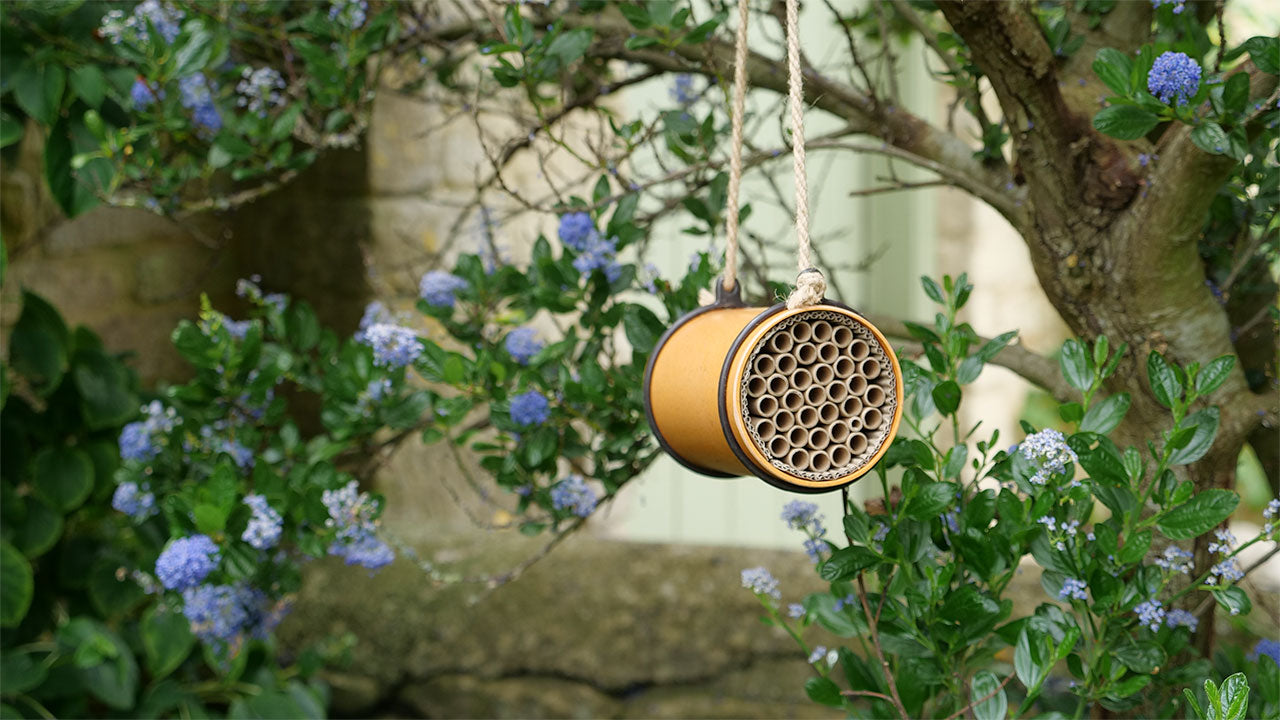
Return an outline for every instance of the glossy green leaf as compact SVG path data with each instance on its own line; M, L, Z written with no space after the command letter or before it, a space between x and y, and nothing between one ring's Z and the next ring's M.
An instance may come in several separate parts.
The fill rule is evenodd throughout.
M1128 393L1119 393L1092 404L1081 420L1080 431L1108 434L1119 425L1130 408L1131 401Z
M24 291L22 295L22 311L9 339L9 359L13 370L27 379L39 394L46 395L56 388L67 368L69 356L69 332L59 313L44 299L33 293Z
M998 677L990 671L983 670L976 673L970 681L970 699L974 704L972 708L973 716L978 720L1005 720L1008 709L1008 702L1007 697Z
M822 579L832 582L852 578L859 572L875 565L880 561L880 557L870 549L859 546L851 546L836 550L819 568L819 575Z
M1210 489L1200 493L1187 502L1160 516L1156 525L1162 533L1171 539L1180 540L1192 539L1207 532L1229 517L1239 502L1239 496L1230 490L1220 489Z
M29 608L34 590L32 568L28 561L19 551L6 541L0 541L0 627L15 627L25 616Z
M839 687L829 679L824 677L813 677L806 680L805 689L806 693L811 700L821 704L833 707L840 707L843 701Z
M931 393L933 401L939 412L945 416L953 414L959 406L961 398L961 390L957 382L946 380L935 386Z
M1093 127L1101 133L1122 140L1134 140L1144 137L1159 124L1160 119L1158 115L1133 105L1112 105L1101 110L1094 116Z
M1233 616L1246 616L1252 611L1252 603L1247 593L1239 587L1232 586L1224 588L1215 588L1211 590L1217 604Z
M90 457L80 448L54 446L43 449L34 459L32 465L32 486L36 495L54 509L65 512L75 509L86 500L93 488L93 467Z
M147 668L153 678L161 678L174 671L186 659L195 643L195 639L189 628L189 621L179 612L158 605L152 607L142 618L140 632L145 653Z
M1162 405L1168 408L1172 408L1176 400L1181 398L1183 390L1182 383L1177 373L1164 357L1158 353L1153 351L1148 356L1147 363L1148 379L1155 397Z
M1216 407L1209 407L1191 414L1182 421L1182 429L1193 429L1190 437L1170 454L1169 464L1174 466L1179 465L1189 464L1201 459L1211 448L1218 431L1220 419L1220 410Z
M1212 360L1200 371L1195 380L1195 387L1197 395L1202 396L1209 394L1222 385L1235 365L1235 356L1225 355Z
M1078 390L1084 391L1092 385L1093 379L1093 373L1085 344L1072 337L1063 343L1059 358L1059 363L1064 377L1070 385Z

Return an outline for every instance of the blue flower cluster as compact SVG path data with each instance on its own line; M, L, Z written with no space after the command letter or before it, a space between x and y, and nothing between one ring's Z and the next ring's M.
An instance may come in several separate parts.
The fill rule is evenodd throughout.
M373 349L375 365L389 368L398 368L407 366L419 357L423 351L423 347L417 336L411 329L393 324L377 323L364 330L362 342Z
M384 378L379 380L371 380L364 391L359 394L357 401L357 408L363 414L367 414L381 403L383 399L392 390L392 384L390 378Z
M1162 555L1153 560L1156 565L1167 571L1189 574L1193 567L1193 553L1173 545L1165 547Z
M286 85L280 73L271 67L262 67L255 69L246 67L242 70L241 79L235 88L238 94L237 105L260 117L265 117L269 110L280 105L285 101L281 91Z
M573 260L572 264L580 273L587 274L600 269L610 283L616 281L621 275L622 266L616 261L616 238L606 239L593 232L578 257Z
M1209 544L1208 549L1209 553L1217 553L1223 556L1222 560L1214 565L1210 570L1211 576L1204 581L1208 584L1216 584L1220 581L1224 586L1243 579L1244 574L1237 560L1232 556L1237 539L1229 530L1219 529L1214 531L1217 541ZM1233 611L1234 615L1239 611Z
M260 307L269 307L280 313L284 312L288 304L288 297L281 293L264 293L260 287L261 277L256 274L248 278L239 279L236 284L236 292L237 296L244 298Z
M183 591L183 612L196 636L216 648L237 650L245 635L264 639L283 618L289 607L285 601L273 601L262 591L249 585L241 583L234 585L200 585Z
M789 528L809 532L815 535L824 535L826 531L822 523L823 517L818 514L818 504L798 500L794 500L785 505L781 514L781 518Z
M265 497L258 494L249 494L244 499L244 503L252 510L252 515L241 537L243 541L256 549L264 550L274 546L279 540L281 536L283 523L281 515L269 505Z
M578 517L588 517L594 510L597 503L597 497L594 491L588 487L582 477L578 475L571 475L558 482L551 490L551 498L553 506L560 510L568 510Z
M1073 578L1067 578L1059 592L1059 598L1064 599L1070 599L1087 600L1087 582Z
M339 490L325 490L322 494L322 501L330 516L325 526L336 531L334 542L329 547L329 554L343 558L348 565L358 564L369 569L377 569L390 563L394 558L394 551L376 536L377 503L366 493L359 493L357 482L353 480Z
M1173 14L1181 14L1185 9L1186 0L1150 0L1154 10L1166 5L1173 6Z
M1064 435L1060 431L1053 429L1044 429L1025 438L1019 446L1019 451L1027 460L1037 463L1039 470L1029 479L1033 484L1046 485L1053 475L1065 473L1067 464L1076 462L1078 458L1075 452L1066 444Z
M565 246L579 252L583 251L587 245L588 239L597 234L594 223L589 214L585 212L571 212L561 216L558 231L559 238Z
M219 431L227 429L228 423L221 420L211 425L202 426L199 431L201 447L211 453L228 455L240 471L250 471L256 462L253 451L235 439L218 435ZM184 445L184 449L190 451L194 450L196 446Z
M206 535L200 534L188 537L175 539L164 549L158 558L155 566L156 576L164 587L171 590L183 590L194 587L202 582L217 566L220 559L220 552L216 544Z
M126 481L119 484L113 494L112 503L112 508L137 520L143 520L157 513L155 497L147 484L140 485L131 481Z
M1189 611L1181 609L1169 610L1166 616L1165 623L1168 627L1173 628L1184 626L1190 629L1191 632L1195 632L1198 626L1198 619Z
M157 400L140 408L146 416L143 420L130 423L123 427L118 441L121 459L148 462L159 455L164 436L176 427L178 420L175 411L171 408L166 408Z
M513 422L521 426L540 425L549 418L549 403L546 397L536 390L530 390L512 398L510 402L510 416Z
M1153 632L1158 631L1166 616L1166 612L1160 601L1153 598L1137 605L1134 610L1139 618L1139 623L1146 626Z
M156 101L157 97L162 98L164 97L163 89L153 89L150 83L144 78L140 76L134 81L130 91L130 99L135 109L144 109L148 107Z
M1271 499L1263 512L1263 516L1266 521L1262 530L1262 534L1269 535L1273 532L1276 526L1275 522L1280 512L1280 499Z
M1163 103L1170 104L1185 105L1198 91L1201 79L1202 68L1191 58L1183 52L1167 51L1156 58L1148 74L1148 90Z
M420 279L419 290L420 297L430 305L436 307L453 307L456 299L454 294L469 287L467 281L460 277L444 271L436 270L427 273Z
M213 101L212 94L206 77L201 73L195 73L184 77L179 80L179 86L181 93L181 105L191 111L193 122L201 134L208 136L220 130L222 126L222 120Z
M1278 665L1280 665L1280 641L1265 638L1258 641L1249 656L1249 659L1257 661L1263 656L1269 657Z
M504 346L506 350L516 362L523 365L527 364L533 355L542 350L544 345L537 337L537 331L530 327L521 327L509 332L504 341Z
M693 75L686 73L680 73L675 76L673 86L669 92L672 99L679 105L683 107L691 104L696 101L697 97L693 85Z
M826 647L818 644L813 650L808 657L808 664L815 664L823 660L827 655L828 651Z
M781 595L778 581L764 566L741 570L741 578L742 586L750 590L758 596L765 596L771 598L776 602L780 600Z
M153 0L145 0L133 8L132 12L126 16L122 10L117 9L107 12L103 17L100 27L100 34L114 44L124 43L139 48L147 48L150 44L149 23L166 43L174 43L181 30L180 25L186 14L169 4Z
M328 15L329 19L353 30L359 28L364 25L367 16L368 6L367 0L333 0Z
M806 611L803 605L798 603L792 603L788 605L788 616L793 619L798 619L804 617L806 613Z

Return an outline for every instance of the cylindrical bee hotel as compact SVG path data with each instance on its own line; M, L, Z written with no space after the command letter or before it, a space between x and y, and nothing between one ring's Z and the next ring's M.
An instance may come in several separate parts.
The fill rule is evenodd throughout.
M644 397L650 426L662 447L684 466L706 475L729 477L753 474L778 487L795 492L825 492L850 484L869 471L887 450L901 418L903 395L900 367L889 343L876 328L850 308L828 301L798 309L743 307L735 294L722 292L716 303L684 315L657 343L646 367Z

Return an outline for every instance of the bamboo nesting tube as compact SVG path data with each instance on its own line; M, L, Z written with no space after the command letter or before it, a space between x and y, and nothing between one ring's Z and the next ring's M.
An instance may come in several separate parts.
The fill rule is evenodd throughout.
M899 371L886 339L848 308L825 304L788 310L779 305L748 320L728 347L720 374L719 424L725 443L746 470L778 486L794 490L821 491L847 484L868 471L887 449L900 412L901 385ZM707 329L718 339L722 330L702 322L703 334L691 333L681 338L681 353L662 364L664 407L653 410L651 383L646 383L646 406L660 443L679 460L684 448L698 447L685 436L705 435L706 423L694 428L686 397L671 391L671 379L678 373L701 372L697 363L681 362L681 357L690 358L707 349ZM658 384L658 373L652 369L666 343L672 343L676 325L658 344L651 359L652 385ZM694 458L684 464L700 471L713 469L732 474L736 471ZM702 310L707 315L736 322L747 313L733 314L713 307Z

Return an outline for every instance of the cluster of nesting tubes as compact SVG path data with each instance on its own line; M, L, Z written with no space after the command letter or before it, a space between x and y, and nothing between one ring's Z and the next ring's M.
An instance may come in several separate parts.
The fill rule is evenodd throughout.
M774 463L799 474L839 474L866 463L871 453L878 449L888 431L884 407L893 394L892 370L886 372L886 359L874 337L858 337L853 327L834 320L796 321L777 326L759 344L744 378L747 420L758 448Z

